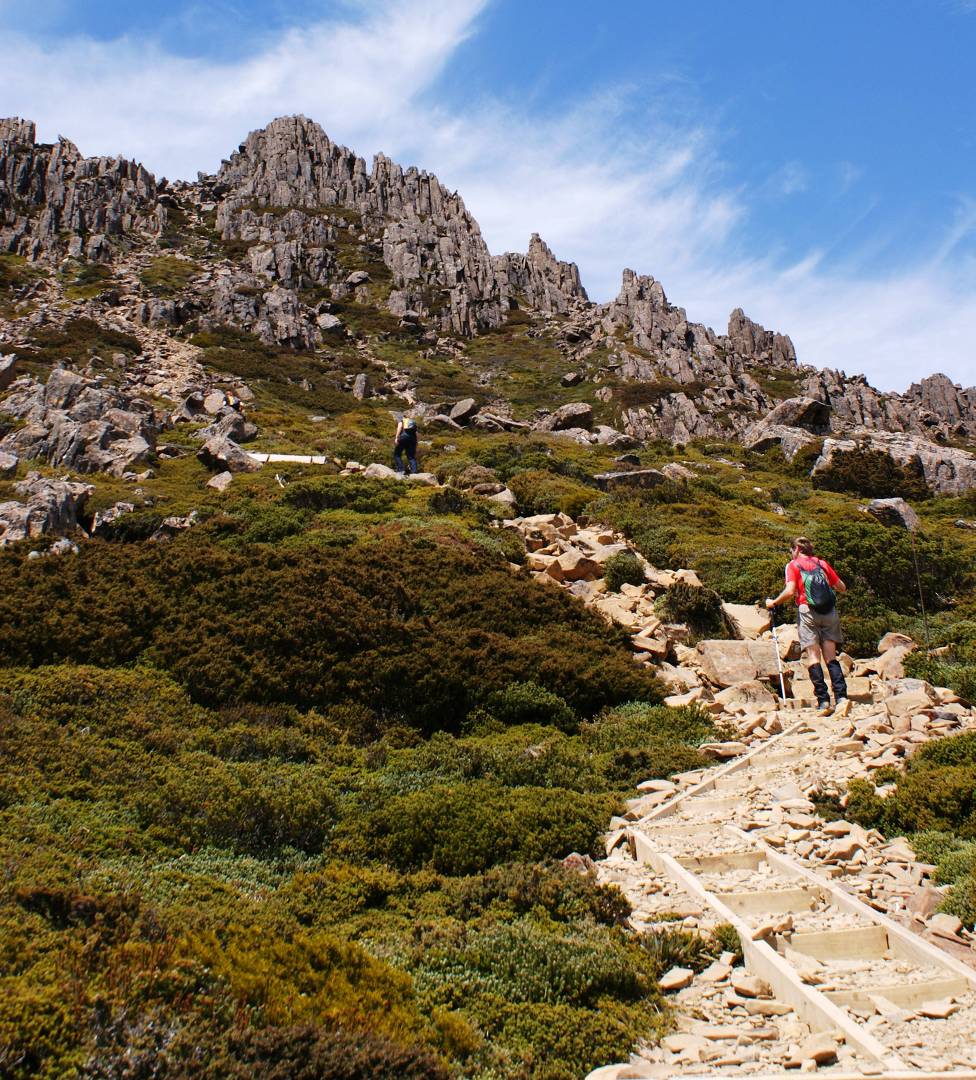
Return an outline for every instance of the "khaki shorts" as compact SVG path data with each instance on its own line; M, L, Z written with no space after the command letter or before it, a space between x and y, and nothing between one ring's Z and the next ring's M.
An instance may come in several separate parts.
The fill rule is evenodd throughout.
M799 643L802 650L814 645L819 645L824 641L832 641L842 645L844 640L840 625L839 613L836 608L828 614L820 614L808 608L805 611L802 607L798 613L798 629Z

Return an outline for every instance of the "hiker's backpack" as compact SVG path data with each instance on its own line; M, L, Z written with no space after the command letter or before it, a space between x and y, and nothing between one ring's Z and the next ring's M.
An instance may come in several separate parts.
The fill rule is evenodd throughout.
M820 561L814 559L814 565L808 569L798 564L804 585L804 589L808 605L815 612L819 614L828 614L833 611L836 605L836 595L828 580L826 573Z

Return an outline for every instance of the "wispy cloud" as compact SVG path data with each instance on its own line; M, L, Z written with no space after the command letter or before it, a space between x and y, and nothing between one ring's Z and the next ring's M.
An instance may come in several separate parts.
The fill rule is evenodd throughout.
M493 250L524 250L531 231L541 232L559 256L577 261L590 294L601 300L616 294L623 266L656 275L691 318L723 329L730 309L739 305L765 325L791 333L803 361L867 374L879 386L898 389L931 370L944 370L959 381L976 382L976 261L966 253L976 220L974 204L960 202L957 215L911 264L880 270L870 240L843 256L844 237L825 237L820 251L756 250L750 237L760 195L736 183L723 156L719 124L672 111L667 97L638 86L613 89L567 104L559 116L489 99L450 109L436 99L437 78L476 25L487 0L386 0L380 4L353 0L342 15L280 33L251 55L236 61L176 57L154 42L126 37L106 44L76 38L49 47L9 33L0 114L20 113L38 121L45 139L63 131L87 153L123 153L139 158L160 175L193 176L198 168L211 172L248 132L280 114L304 112L365 156L379 150L437 172L444 183L461 191ZM778 175L781 194L795 193L811 182L798 163L789 163ZM841 165L837 178L843 188L858 181L857 167Z

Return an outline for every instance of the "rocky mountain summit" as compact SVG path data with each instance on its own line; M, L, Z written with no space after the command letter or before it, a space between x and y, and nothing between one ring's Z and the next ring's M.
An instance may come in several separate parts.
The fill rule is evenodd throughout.
M222 375L214 350L248 351L250 379L278 378L311 393L318 374L351 400L386 399L443 428L556 432L579 442L625 450L653 440L737 439L753 450L780 446L788 459L808 452L819 469L850 447L874 449L921 473L934 491L957 492L976 486L976 460L965 445L976 439L976 394L935 373L898 394L877 391L863 378L801 364L789 336L767 330L736 308L724 334L690 321L653 277L624 270L619 296L603 305L590 302L575 264L559 260L537 234L524 253L492 254L459 194L447 190L433 175L378 155L371 166L303 116L280 118L250 135L216 172L191 182L157 180L140 164L121 158L85 158L70 141L41 145L29 120L0 120L0 348L0 409L14 420L0 428L0 452L82 471L133 475L151 463L164 430L203 415L203 401L216 390L225 395L202 438L241 441L258 433L245 414L251 391L230 363ZM515 372L515 345L533 397L521 396ZM294 356L304 358L303 375L279 375ZM44 341L62 335L53 360ZM487 365L484 342L501 342Z

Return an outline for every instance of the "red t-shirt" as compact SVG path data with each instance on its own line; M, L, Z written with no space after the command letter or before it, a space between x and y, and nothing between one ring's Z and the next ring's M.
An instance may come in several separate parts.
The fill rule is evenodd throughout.
M810 556L802 555L787 564L785 574L786 582L794 581L796 587L795 602L798 606L807 604L807 600L803 578L801 570L811 571L819 565L823 570L831 588L836 589L837 585L840 580L833 568L825 560Z

